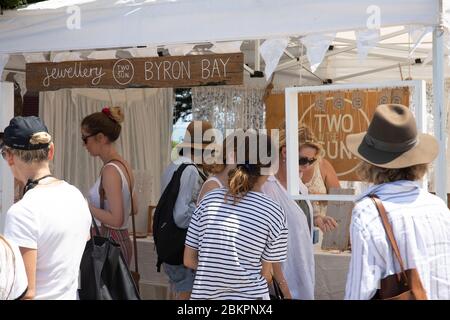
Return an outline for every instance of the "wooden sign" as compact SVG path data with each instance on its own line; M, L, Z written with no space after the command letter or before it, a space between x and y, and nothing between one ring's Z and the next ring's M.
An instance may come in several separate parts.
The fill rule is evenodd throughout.
M28 91L50 91L65 88L128 88L147 87L151 88L170 87L185 87L215 85L239 85L243 83L243 53L233 53L231 54L220 54L162 57L78 61L71 61L56 63L30 63L26 65L26 83Z
M346 135L366 131L376 108L381 101L385 103L398 103L409 106L409 89L405 87L382 90L363 90L324 92L299 94L298 103L299 122L311 129L318 140L323 146L325 152L323 156L332 164L338 176L341 181L359 181L355 170L360 161L350 153L345 144ZM285 120L285 94L272 94L266 101L266 129L278 128Z
M338 225L338 227L331 231L324 233L322 242L321 249L326 250L335 250L344 251L349 249L350 237L349 229L351 220L351 216L354 203L350 201L329 201L327 207L327 211L326 215L334 218ZM331 188L330 194L351 195L355 193L353 189L343 189Z

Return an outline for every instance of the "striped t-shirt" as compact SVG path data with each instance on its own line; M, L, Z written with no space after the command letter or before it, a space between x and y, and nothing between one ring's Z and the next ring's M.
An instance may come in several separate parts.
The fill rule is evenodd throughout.
M268 294L268 287L265 278L260 274L262 266L261 260L269 262L281 262L286 260L287 248L287 237L288 233L285 213L279 205L263 194L258 192L249 192L235 204L233 204L233 197L228 195L225 201L226 189L218 189L212 191L205 196L192 216L186 239L186 245L198 251L198 264L191 299L260 299Z

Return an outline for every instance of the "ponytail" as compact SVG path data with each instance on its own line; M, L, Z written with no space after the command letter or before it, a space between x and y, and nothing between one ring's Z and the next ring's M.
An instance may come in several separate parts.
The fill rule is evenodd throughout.
M228 183L228 195L233 196L233 203L238 202L238 198L245 196L250 190L252 190L258 179L260 175L260 169L255 165L244 164L246 165L239 165L234 169L229 172Z

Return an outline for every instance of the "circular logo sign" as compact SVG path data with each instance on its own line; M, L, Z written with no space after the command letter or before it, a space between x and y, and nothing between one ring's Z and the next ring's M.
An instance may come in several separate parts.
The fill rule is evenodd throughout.
M113 75L114 79L117 83L121 85L125 85L131 82L134 76L134 67L132 63L127 59L121 59L117 61L116 61L113 67Z
M315 102L309 105L305 105L305 109L300 111L302 115L299 123L303 123L311 129L318 140L324 148L326 158L331 162L338 176L345 180L347 175L352 176L360 161L352 155L346 146L345 141L348 134L358 133L367 130L369 120L365 110L358 105L354 106L352 100L345 98L342 93L337 93L333 96L325 98L324 110L318 110ZM364 104L364 101L359 101L360 106Z

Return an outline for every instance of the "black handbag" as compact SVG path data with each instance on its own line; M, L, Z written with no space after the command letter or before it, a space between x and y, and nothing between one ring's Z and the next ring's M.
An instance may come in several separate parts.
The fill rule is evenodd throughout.
M269 295L270 296L270 300L284 300L284 296L279 285L277 281L273 278L272 281L272 289Z
M101 236L98 227L93 220L96 235L91 235L91 239L87 241L80 265L80 279L79 283L80 287L78 290L80 300L140 300L140 296L130 271L122 254L120 246L113 239Z

